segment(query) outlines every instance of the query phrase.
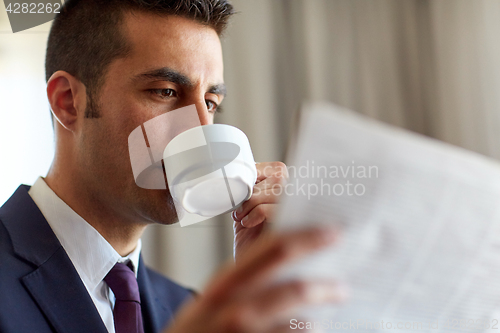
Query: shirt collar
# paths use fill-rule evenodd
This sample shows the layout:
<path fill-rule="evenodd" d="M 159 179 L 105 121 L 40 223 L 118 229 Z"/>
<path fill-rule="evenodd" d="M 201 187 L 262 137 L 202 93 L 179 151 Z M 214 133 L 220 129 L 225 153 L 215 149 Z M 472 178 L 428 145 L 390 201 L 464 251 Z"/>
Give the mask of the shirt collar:
<path fill-rule="evenodd" d="M 136 275 L 138 270 L 140 252 L 142 245 L 141 240 L 139 240 L 135 250 L 126 257 L 121 257 L 99 232 L 68 206 L 63 200 L 58 197 L 46 183 L 40 176 L 28 192 L 48 222 L 76 269 L 79 275 L 89 290 L 94 290 L 112 268 L 118 262 L 126 262 L 131 261 Z"/>

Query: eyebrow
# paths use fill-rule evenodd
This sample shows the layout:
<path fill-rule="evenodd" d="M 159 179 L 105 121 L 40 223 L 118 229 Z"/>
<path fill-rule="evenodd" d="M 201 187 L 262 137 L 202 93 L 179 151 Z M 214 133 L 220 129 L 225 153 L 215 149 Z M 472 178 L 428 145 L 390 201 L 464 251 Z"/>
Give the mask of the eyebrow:
<path fill-rule="evenodd" d="M 225 84 L 218 84 L 210 86 L 207 92 L 210 93 L 218 95 L 221 95 L 225 97 L 227 93 L 227 90 Z"/>
<path fill-rule="evenodd" d="M 193 82 L 185 75 L 179 72 L 174 70 L 167 67 L 160 68 L 150 71 L 136 75 L 133 79 L 135 81 L 149 80 L 153 79 L 166 81 L 181 85 L 183 86 L 192 87 L 194 86 Z M 208 88 L 207 92 L 219 95 L 226 96 L 227 90 L 225 84 L 221 83 L 213 85 Z"/>

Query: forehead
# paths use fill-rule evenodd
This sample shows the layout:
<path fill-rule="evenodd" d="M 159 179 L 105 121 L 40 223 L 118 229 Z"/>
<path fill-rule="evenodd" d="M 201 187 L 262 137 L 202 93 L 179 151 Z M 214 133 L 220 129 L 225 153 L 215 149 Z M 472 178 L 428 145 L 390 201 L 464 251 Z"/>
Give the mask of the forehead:
<path fill-rule="evenodd" d="M 126 39 L 131 48 L 131 52 L 127 57 L 125 65 L 136 74 L 140 72 L 158 68 L 167 67 L 188 75 L 191 80 L 198 81 L 223 82 L 223 70 L 222 53 L 220 40 L 215 30 L 208 26 L 203 25 L 193 20 L 177 16 L 167 15 L 158 15 L 140 12 L 126 12 L 124 16 L 122 28 Z"/>

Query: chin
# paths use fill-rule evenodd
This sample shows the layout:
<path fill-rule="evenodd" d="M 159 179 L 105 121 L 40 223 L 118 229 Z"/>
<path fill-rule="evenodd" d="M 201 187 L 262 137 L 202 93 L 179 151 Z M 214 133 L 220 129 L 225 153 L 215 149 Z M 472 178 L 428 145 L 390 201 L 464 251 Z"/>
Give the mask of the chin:
<path fill-rule="evenodd" d="M 148 221 L 159 224 L 166 225 L 170 225 L 179 222 L 179 219 L 176 210 L 175 206 L 174 201 L 169 192 L 164 190 L 147 190 L 148 193 L 144 193 L 140 198 L 142 215 L 146 217 Z"/>

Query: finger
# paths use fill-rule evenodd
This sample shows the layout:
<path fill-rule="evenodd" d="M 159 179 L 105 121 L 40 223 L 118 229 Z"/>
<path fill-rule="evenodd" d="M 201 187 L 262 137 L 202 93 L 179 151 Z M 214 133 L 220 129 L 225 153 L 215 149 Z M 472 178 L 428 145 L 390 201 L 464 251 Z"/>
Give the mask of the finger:
<path fill-rule="evenodd" d="M 246 228 L 241 225 L 241 222 L 234 222 L 234 235 L 235 233 L 233 248 L 235 256 L 235 260 L 239 261 L 243 252 L 247 250 L 259 237 L 264 237 L 264 229 L 265 225 L 261 224 L 256 226 L 252 228 Z"/>
<path fill-rule="evenodd" d="M 276 204 L 260 204 L 253 208 L 240 222 L 243 227 L 248 228 L 252 228 L 264 222 L 272 220 L 273 215 Z"/>
<path fill-rule="evenodd" d="M 330 228 L 312 228 L 308 229 L 297 230 L 279 235 L 275 235 L 263 237 L 255 242 L 253 253 L 244 256 L 240 262 L 240 268 L 237 273 L 236 279 L 243 282 L 245 280 L 250 281 L 256 277 L 262 278 L 264 272 L 268 273 L 277 266 L 301 257 L 326 246 L 333 242 L 337 237 L 337 230 Z"/>
<path fill-rule="evenodd" d="M 207 290 L 207 296 L 205 299 L 216 303 L 228 297 L 228 293 L 232 293 L 241 288 L 249 288 L 256 285 L 263 284 L 269 276 L 273 274 L 280 266 L 318 250 L 332 243 L 337 238 L 337 231 L 330 228 L 312 228 L 304 230 L 300 230 L 286 233 L 278 236 L 262 237 L 250 246 L 249 250 L 244 253 L 238 262 L 236 268 L 229 266 L 212 282 L 212 287 Z"/>
<path fill-rule="evenodd" d="M 288 178 L 288 171 L 286 166 L 284 163 L 277 161 L 273 162 L 266 162 L 258 163 L 256 164 L 257 174 L 257 183 L 258 183 L 272 175 L 277 173 L 278 174 L 282 175 L 284 178 Z"/>
<path fill-rule="evenodd" d="M 290 281 L 275 286 L 266 288 L 254 294 L 251 299 L 241 300 L 233 306 L 241 316 L 241 326 L 250 327 L 257 332 L 263 332 L 278 324 L 288 317 L 294 315 L 299 307 L 324 304 L 329 303 L 338 303 L 346 299 L 347 295 L 343 288 L 338 284 L 331 281 Z"/>
<path fill-rule="evenodd" d="M 275 174 L 267 178 L 261 182 L 255 185 L 252 196 L 245 202 L 236 210 L 234 211 L 232 216 L 235 221 L 240 221 L 255 207 L 260 204 L 267 203 L 276 203 L 278 200 L 278 198 L 282 191 L 281 187 L 284 180 L 284 178 L 277 174 Z"/>
<path fill-rule="evenodd" d="M 322 281 L 290 281 L 264 290 L 255 296 L 255 302 L 254 306 L 256 316 L 260 318 L 277 318 L 289 314 L 300 306 L 318 305 L 329 303 L 334 304 L 345 301 L 348 296 L 348 291 L 343 285 L 333 281 L 324 280 Z"/>
<path fill-rule="evenodd" d="M 236 236 L 240 231 L 240 230 L 244 229 L 244 228 L 241 223 L 241 222 L 236 221 L 233 215 L 233 222 L 234 220 L 233 227 L 233 231 Z"/>

